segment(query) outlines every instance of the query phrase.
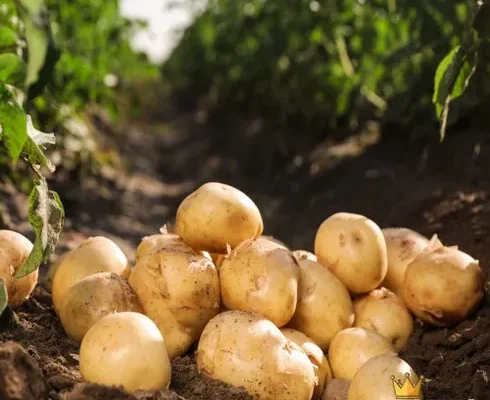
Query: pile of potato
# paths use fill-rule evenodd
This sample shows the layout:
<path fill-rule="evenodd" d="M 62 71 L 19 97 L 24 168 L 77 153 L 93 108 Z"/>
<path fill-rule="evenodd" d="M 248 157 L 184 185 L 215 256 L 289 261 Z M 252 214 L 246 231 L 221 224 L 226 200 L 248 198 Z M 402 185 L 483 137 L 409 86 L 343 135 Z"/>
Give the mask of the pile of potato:
<path fill-rule="evenodd" d="M 260 211 L 249 197 L 234 187 L 211 181 L 203 185 L 183 200 L 177 211 L 175 228 L 143 238 L 136 251 L 134 266 L 130 267 L 126 257 L 115 243 L 104 237 L 89 238 L 52 265 L 52 297 L 54 307 L 68 336 L 80 343 L 80 370 L 84 380 L 107 385 L 120 385 L 131 391 L 168 388 L 172 377 L 171 360 L 188 352 L 193 344 L 197 344 L 196 358 L 199 371 L 208 377 L 244 388 L 259 400 L 361 400 L 365 399 L 396 400 L 392 379 L 404 381 L 407 373 L 414 384 L 419 380 L 414 370 L 397 355 L 405 346 L 414 328 L 413 316 L 428 324 L 446 326 L 460 322 L 476 309 L 483 295 L 483 275 L 477 260 L 457 248 L 443 245 L 436 236 L 429 239 L 407 228 L 381 228 L 373 221 L 361 215 L 346 212 L 333 214 L 319 226 L 314 243 L 314 254 L 304 250 L 292 250 L 276 239 L 263 235 L 264 226 Z M 37 277 L 16 282 L 9 278 L 29 251 L 29 245 L 21 235 L 0 231 L 0 273 L 6 280 L 16 307 L 28 297 Z"/>

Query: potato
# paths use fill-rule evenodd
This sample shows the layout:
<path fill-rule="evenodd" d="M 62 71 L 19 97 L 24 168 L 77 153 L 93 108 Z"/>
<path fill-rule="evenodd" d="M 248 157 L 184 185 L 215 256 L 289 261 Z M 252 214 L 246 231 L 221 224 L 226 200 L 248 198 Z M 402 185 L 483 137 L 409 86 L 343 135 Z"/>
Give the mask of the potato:
<path fill-rule="evenodd" d="M 295 250 L 294 252 L 293 250 L 293 255 L 297 260 L 298 261 L 304 259 L 310 260 L 316 262 L 318 261 L 316 255 L 308 251 L 304 250 Z"/>
<path fill-rule="evenodd" d="M 406 266 L 417 256 L 428 248 L 434 248 L 443 246 L 435 234 L 430 241 L 424 236 L 408 228 L 395 228 L 384 228 L 382 231 L 387 247 L 388 270 L 382 285 L 396 294 L 403 300 L 403 283 Z"/>
<path fill-rule="evenodd" d="M 14 277 L 20 269 L 32 250 L 33 244 L 24 236 L 17 232 L 9 230 L 0 230 L 0 277 L 4 280 L 8 295 L 8 307 L 15 309 L 22 305 L 29 297 L 37 283 L 38 279 L 38 269 L 21 278 Z"/>
<path fill-rule="evenodd" d="M 350 385 L 350 381 L 345 379 L 331 379 L 327 384 L 321 400 L 348 400 L 348 393 Z"/>
<path fill-rule="evenodd" d="M 86 239 L 77 247 L 69 252 L 59 266 L 54 277 L 52 287 L 52 299 L 54 308 L 57 313 L 59 312 L 62 299 L 69 288 L 84 278 L 93 274 L 101 272 L 114 272 L 126 279 L 130 273 L 130 270 L 127 258 L 120 248 L 111 240 L 102 236 L 97 236 Z"/>
<path fill-rule="evenodd" d="M 395 355 L 391 354 L 382 354 L 372 358 L 362 366 L 351 381 L 348 393 L 348 400 L 372 400 L 397 400 L 402 397 L 396 397 L 395 385 L 403 384 L 407 378 L 411 379 L 408 383 L 410 388 L 418 388 L 422 383 L 422 376 L 420 380 L 409 364 Z M 423 400 L 423 393 L 420 387 L 419 397 L 409 397 L 415 400 Z"/>
<path fill-rule="evenodd" d="M 344 284 L 351 293 L 356 294 L 366 293 L 376 288 L 385 278 L 387 271 L 387 250 L 385 241 L 381 230 L 375 222 L 359 214 L 341 212 L 328 217 L 320 226 L 315 237 L 315 253 L 320 263 L 330 269 Z"/>
<path fill-rule="evenodd" d="M 292 317 L 296 309 L 298 294 L 298 286 L 300 275 L 300 269 L 297 262 L 290 251 L 284 247 L 263 237 L 243 242 L 224 259 L 220 267 L 220 283 L 222 300 L 226 308 L 233 310 L 242 310 L 256 313 L 270 320 L 279 327 L 286 325 Z"/>
<path fill-rule="evenodd" d="M 201 186 L 182 201 L 177 210 L 175 230 L 190 247 L 212 253 L 226 254 L 228 246 L 235 247 L 244 240 L 255 238 L 261 235 L 263 231 L 263 221 L 259 210 L 253 201 L 245 194 L 232 186 L 215 182 L 210 182 Z"/>
<path fill-rule="evenodd" d="M 220 306 L 220 294 L 218 273 L 214 264 L 200 252 L 189 247 L 180 239 L 165 241 L 156 249 L 137 262 L 129 279 L 129 283 L 140 300 L 144 311 L 156 324 L 164 336 L 169 356 L 173 358 L 182 355 L 200 335 L 209 319 L 217 314 Z"/>
<path fill-rule="evenodd" d="M 374 330 L 389 340 L 397 352 L 401 351 L 405 346 L 413 330 L 413 317 L 401 299 L 392 292 L 385 288 L 380 288 L 359 299 L 354 302 L 355 318 L 354 326 Z"/>
<path fill-rule="evenodd" d="M 334 336 L 340 331 L 353 325 L 354 319 L 354 308 L 349 293 L 340 280 L 331 272 L 317 262 L 302 258 L 298 261 L 300 268 L 300 278 L 298 290 L 298 299 L 295 314 L 288 325 L 302 332 L 313 339 L 322 350 L 327 350 Z"/>
<path fill-rule="evenodd" d="M 143 237 L 136 249 L 135 256 L 135 264 L 144 256 L 151 253 L 154 250 L 167 241 L 171 241 L 180 240 L 179 236 L 177 234 L 163 233 L 158 233 L 160 234 L 155 234 L 148 236 Z"/>
<path fill-rule="evenodd" d="M 61 322 L 67 335 L 74 340 L 80 342 L 85 334 L 93 324 L 104 316 L 113 313 L 128 311 L 144 313 L 139 300 L 127 281 L 116 273 L 110 272 L 104 272 L 87 276 L 69 288 L 62 300 L 59 314 Z"/>
<path fill-rule="evenodd" d="M 275 243 L 284 247 L 288 249 L 290 248 L 282 241 L 270 235 L 261 235 L 261 237 L 269 240 L 275 242 Z"/>
<path fill-rule="evenodd" d="M 171 365 L 167 352 L 164 339 L 157 327 L 151 319 L 140 313 L 126 311 L 107 315 L 100 319 L 88 330 L 81 343 L 79 356 L 80 372 L 84 380 L 93 383 L 111 386 L 122 386 L 129 391 L 161 389 L 168 389 L 171 379 Z"/>
<path fill-rule="evenodd" d="M 206 326 L 199 341 L 197 352 L 197 365 L 200 372 L 210 378 L 224 382 L 236 387 L 243 387 L 258 400 L 311 400 L 316 382 L 314 368 L 307 355 L 293 342 L 287 339 L 272 322 L 256 314 L 236 310 L 222 313 L 210 320 Z"/>
<path fill-rule="evenodd" d="M 438 249 L 420 254 L 406 268 L 404 283 L 404 299 L 409 309 L 421 320 L 427 323 L 438 326 L 447 326 L 456 324 L 469 316 L 476 308 L 482 299 L 483 293 L 484 276 L 478 260 L 454 247 L 440 247 Z"/>
<path fill-rule="evenodd" d="M 332 379 L 332 373 L 327 358 L 323 352 L 313 340 L 301 332 L 290 328 L 282 328 L 281 332 L 285 335 L 287 339 L 291 340 L 303 350 L 309 358 L 315 369 L 315 375 L 317 379 L 313 395 L 313 399 L 317 399 L 321 398 L 328 380 Z"/>
<path fill-rule="evenodd" d="M 64 259 L 70 253 L 68 252 L 65 253 L 57 257 L 54 261 L 50 263 L 48 271 L 43 281 L 43 285 L 45 286 L 47 290 L 51 292 L 52 290 L 52 286 L 54 278 L 59 267 Z"/>
<path fill-rule="evenodd" d="M 352 327 L 339 332 L 333 339 L 329 348 L 328 357 L 335 378 L 341 378 L 351 380 L 362 365 L 371 358 L 377 355 L 388 353 L 396 354 L 394 349 L 389 341 L 378 333 L 368 329 L 356 327 Z"/>

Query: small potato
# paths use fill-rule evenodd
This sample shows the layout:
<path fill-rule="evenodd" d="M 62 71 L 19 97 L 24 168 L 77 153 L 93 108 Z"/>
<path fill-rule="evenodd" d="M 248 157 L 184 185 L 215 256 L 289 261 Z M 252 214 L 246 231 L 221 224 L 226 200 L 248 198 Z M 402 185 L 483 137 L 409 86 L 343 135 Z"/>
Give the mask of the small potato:
<path fill-rule="evenodd" d="M 36 285 L 38 280 L 38 269 L 21 278 L 14 277 L 20 269 L 32 250 L 33 244 L 24 236 L 17 232 L 9 230 L 0 230 L 0 276 L 4 281 L 8 296 L 8 306 L 13 309 L 20 307 L 29 297 Z"/>
<path fill-rule="evenodd" d="M 224 382 L 236 387 L 242 387 L 258 400 L 311 400 L 316 382 L 314 368 L 308 357 L 303 350 L 293 342 L 287 339 L 272 322 L 256 314 L 240 311 L 227 311 L 211 319 L 204 330 L 198 344 L 197 355 L 197 365 L 200 372 L 210 378 Z"/>
<path fill-rule="evenodd" d="M 348 400 L 348 393 L 350 385 L 350 381 L 345 379 L 333 379 L 327 382 L 326 388 L 322 396 L 321 400 Z"/>
<path fill-rule="evenodd" d="M 315 369 L 315 373 L 317 380 L 313 395 L 313 399 L 320 399 L 325 389 L 325 386 L 328 380 L 332 379 L 332 373 L 326 356 L 317 344 L 307 336 L 301 332 L 290 328 L 282 328 L 281 332 L 285 335 L 287 339 L 291 340 L 303 350 L 309 358 Z"/>
<path fill-rule="evenodd" d="M 292 252 L 297 261 L 303 260 L 304 259 L 316 262 L 318 261 L 316 255 L 308 251 L 304 250 L 296 250 Z"/>
<path fill-rule="evenodd" d="M 388 268 L 387 273 L 382 285 L 396 294 L 403 300 L 403 283 L 406 266 L 416 257 L 428 248 L 434 248 L 443 246 L 435 234 L 430 241 L 424 236 L 408 228 L 384 228 L 382 231 L 387 247 L 387 252 Z"/>
<path fill-rule="evenodd" d="M 334 336 L 340 331 L 353 325 L 354 319 L 354 308 L 349 293 L 340 280 L 331 272 L 317 262 L 306 259 L 299 259 L 299 264 L 301 273 L 298 290 L 298 299 L 295 314 L 288 325 L 302 332 L 312 338 L 322 350 L 326 351 Z"/>
<path fill-rule="evenodd" d="M 290 251 L 284 247 L 263 237 L 243 242 L 224 259 L 220 267 L 220 281 L 222 301 L 229 310 L 242 310 L 257 313 L 272 321 L 279 327 L 286 325 L 292 317 L 296 309 L 300 271 L 298 264 Z"/>
<path fill-rule="evenodd" d="M 374 356 L 386 353 L 397 354 L 389 341 L 378 333 L 368 329 L 356 327 L 351 327 L 340 332 L 334 337 L 330 346 L 328 355 L 333 374 L 335 378 L 341 378 L 351 380 L 362 365 Z"/>
<path fill-rule="evenodd" d="M 52 285 L 52 300 L 55 311 L 59 314 L 61 303 L 65 294 L 71 286 L 88 276 L 101 272 L 113 272 L 125 278 L 129 277 L 130 271 L 127 258 L 121 249 L 111 240 L 102 236 L 97 236 L 86 239 L 77 247 L 69 252 L 59 266 L 54 277 Z"/>
<path fill-rule="evenodd" d="M 423 392 L 421 386 L 423 380 L 418 378 L 415 372 L 407 362 L 392 354 L 382 354 L 372 358 L 362 366 L 351 381 L 348 393 L 348 400 L 397 400 L 401 398 L 396 396 L 394 385 L 401 386 L 406 379 L 410 379 L 411 387 L 420 388 L 418 397 L 411 397 L 415 400 L 423 400 Z"/>
<path fill-rule="evenodd" d="M 171 379 L 171 365 L 167 352 L 164 339 L 157 327 L 150 318 L 142 314 L 133 312 L 122 312 L 104 316 L 91 327 L 83 338 L 80 348 L 80 371 L 82 378 L 88 382 L 110 386 L 123 386 L 127 391 L 168 389 Z"/>
<path fill-rule="evenodd" d="M 320 225 L 315 238 L 315 253 L 320 263 L 331 270 L 344 284 L 351 293 L 356 294 L 366 293 L 376 288 L 385 278 L 387 271 L 387 250 L 385 241 L 380 228 L 376 223 L 362 215 L 342 212 L 334 214 L 328 218 Z"/>
<path fill-rule="evenodd" d="M 483 296 L 484 275 L 477 260 L 454 247 L 442 247 L 432 251 L 422 253 L 409 264 L 406 269 L 404 283 L 404 299 L 409 309 L 421 320 L 427 323 L 438 326 L 448 326 L 453 325 L 467 318 L 477 307 Z"/>
<path fill-rule="evenodd" d="M 182 201 L 177 210 L 175 230 L 191 248 L 215 253 L 226 254 L 228 247 L 234 248 L 244 240 L 255 238 L 261 235 L 263 231 L 263 221 L 259 210 L 253 201 L 241 191 L 231 186 L 215 182 L 210 182 L 201 186 Z"/>
<path fill-rule="evenodd" d="M 374 330 L 389 340 L 397 352 L 401 351 L 405 346 L 413 330 L 413 317 L 401 299 L 392 292 L 385 288 L 380 288 L 359 299 L 354 302 L 355 318 L 354 326 Z"/>
<path fill-rule="evenodd" d="M 213 262 L 201 253 L 189 247 L 180 239 L 165 241 L 150 253 L 138 260 L 129 279 L 129 283 L 140 300 L 144 311 L 156 324 L 164 336 L 167 349 L 170 358 L 174 358 L 183 354 L 199 337 L 207 322 L 218 313 L 220 305 L 220 293 L 218 272 Z"/>
<path fill-rule="evenodd" d="M 60 309 L 60 319 L 65 331 L 70 338 L 76 341 L 80 342 L 86 333 L 93 324 L 106 315 L 113 313 L 128 311 L 143 313 L 139 300 L 126 280 L 115 273 L 111 272 L 104 272 L 87 276 L 69 288 L 62 301 Z"/>

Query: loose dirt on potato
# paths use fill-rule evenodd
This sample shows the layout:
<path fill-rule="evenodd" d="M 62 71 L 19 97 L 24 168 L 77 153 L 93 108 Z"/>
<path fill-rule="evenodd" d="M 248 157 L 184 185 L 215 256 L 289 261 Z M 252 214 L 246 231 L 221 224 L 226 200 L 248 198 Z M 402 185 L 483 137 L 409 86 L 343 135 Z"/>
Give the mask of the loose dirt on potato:
<path fill-rule="evenodd" d="M 275 150 L 277 135 L 255 120 L 234 120 L 230 123 L 203 126 L 193 121 L 192 116 L 186 115 L 170 120 L 119 128 L 120 136 L 106 132 L 104 139 L 118 150 L 124 162 L 124 169 L 103 168 L 98 176 L 89 175 L 79 179 L 79 174 L 60 169 L 50 182 L 64 200 L 67 222 L 57 251 L 59 255 L 88 236 L 105 235 L 115 240 L 133 261 L 134 250 L 143 236 L 156 233 L 164 223 L 172 223 L 179 201 L 205 181 L 219 181 L 233 185 L 246 192 L 257 203 L 263 215 L 266 235 L 271 235 L 285 242 L 293 249 L 312 250 L 316 229 L 325 218 L 338 211 L 357 212 L 370 217 L 382 227 L 406 226 L 428 236 L 437 233 L 444 244 L 455 245 L 479 260 L 487 275 L 490 263 L 490 147 L 486 132 L 467 131 L 449 137 L 440 145 L 436 139 L 429 145 L 392 132 L 385 133 L 380 141 L 360 137 L 318 146 L 312 151 L 290 153 Z M 173 374 L 170 390 L 131 394 L 120 389 L 82 383 L 78 368 L 78 345 L 67 338 L 52 307 L 49 293 L 39 285 L 30 300 L 14 313 L 7 311 L 0 320 L 0 399 L 105 400 L 243 400 L 251 398 L 244 391 L 199 376 L 192 352 L 172 362 Z M 455 327 L 443 328 L 424 326 L 417 322 L 415 331 L 401 356 L 424 378 L 424 400 L 490 400 L 490 299 L 488 281 L 484 297 L 477 311 Z M 16 229 L 33 239 L 25 218 L 26 199 L 1 184 L 0 228 Z"/>

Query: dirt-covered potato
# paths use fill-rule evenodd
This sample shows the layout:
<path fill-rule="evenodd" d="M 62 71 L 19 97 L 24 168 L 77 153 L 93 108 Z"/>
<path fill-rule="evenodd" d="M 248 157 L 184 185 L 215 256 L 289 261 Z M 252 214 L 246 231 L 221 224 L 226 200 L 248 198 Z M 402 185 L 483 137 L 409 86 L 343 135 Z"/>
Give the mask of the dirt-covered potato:
<path fill-rule="evenodd" d="M 350 383 L 348 394 L 348 400 L 399 400 L 394 389 L 395 385 L 402 386 L 406 379 L 410 379 L 411 384 L 418 388 L 421 383 L 415 372 L 407 362 L 392 354 L 382 354 L 372 358 L 363 365 L 356 374 Z M 420 386 L 419 396 L 415 400 L 423 400 L 423 392 Z"/>
<path fill-rule="evenodd" d="M 387 250 L 385 241 L 381 230 L 377 224 L 364 216 L 357 214 L 342 212 L 331 216 L 322 223 L 318 229 L 314 242 L 315 253 L 320 263 L 331 270 L 344 284 L 351 293 L 356 294 L 366 293 L 376 288 L 385 278 L 387 271 Z"/>
<path fill-rule="evenodd" d="M 315 368 L 315 373 L 317 380 L 313 395 L 313 399 L 320 399 L 324 391 L 326 383 L 332 378 L 332 372 L 328 362 L 328 359 L 318 345 L 310 338 L 301 332 L 290 328 L 282 328 L 281 331 L 287 338 L 299 346 L 307 355 Z"/>
<path fill-rule="evenodd" d="M 291 251 L 280 245 L 263 237 L 243 242 L 224 259 L 220 267 L 220 283 L 222 300 L 226 308 L 233 310 L 242 310 L 256 313 L 269 319 L 279 327 L 286 325 L 292 317 L 296 309 L 298 294 L 298 286 L 300 275 L 300 269 Z"/>
<path fill-rule="evenodd" d="M 13 309 L 17 308 L 25 302 L 29 297 L 37 283 L 38 279 L 38 269 L 21 278 L 14 277 L 20 269 L 32 250 L 33 246 L 29 239 L 17 232 L 9 230 L 0 230 L 0 277 L 4 280 L 8 295 L 8 306 Z"/>
<path fill-rule="evenodd" d="M 300 268 L 300 277 L 298 291 L 298 300 L 295 313 L 288 325 L 311 337 L 322 350 L 326 351 L 334 336 L 340 331 L 353 325 L 354 319 L 354 308 L 349 293 L 340 280 L 330 271 L 318 263 L 307 258 L 303 258 L 298 261 Z"/>
<path fill-rule="evenodd" d="M 143 313 L 139 300 L 127 281 L 116 273 L 110 272 L 101 272 L 84 278 L 69 288 L 61 302 L 59 317 L 66 333 L 73 340 L 80 342 L 85 334 L 93 324 L 106 315 L 113 313 L 128 311 Z"/>
<path fill-rule="evenodd" d="M 396 294 L 403 300 L 403 283 L 406 266 L 416 257 L 428 248 L 434 248 L 442 246 L 436 234 L 431 240 L 420 234 L 408 228 L 403 228 L 393 227 L 381 229 L 387 246 L 388 270 L 382 285 Z"/>
<path fill-rule="evenodd" d="M 317 262 L 318 260 L 316 255 L 308 251 L 304 250 L 295 250 L 294 252 L 293 250 L 293 255 L 298 261 L 301 260 L 306 259 L 312 261 Z"/>
<path fill-rule="evenodd" d="M 229 384 L 236 387 L 243 387 L 258 400 L 311 400 L 316 382 L 314 368 L 307 355 L 293 342 L 287 339 L 272 322 L 256 314 L 240 311 L 227 311 L 211 319 L 204 330 L 198 344 L 197 355 L 197 365 L 200 372 L 209 377 Z"/>
<path fill-rule="evenodd" d="M 418 318 L 427 323 L 439 326 L 453 325 L 464 319 L 475 310 L 482 298 L 483 294 L 484 275 L 477 260 L 455 247 L 440 247 L 435 250 L 422 253 L 408 265 L 405 272 L 404 287 L 404 299 L 408 307 Z"/>
<path fill-rule="evenodd" d="M 217 314 L 220 304 L 220 296 L 218 272 L 213 262 L 200 252 L 191 248 L 180 239 L 163 242 L 151 252 L 137 262 L 129 279 L 129 283 L 140 300 L 144 311 L 156 324 L 164 336 L 169 356 L 173 358 L 183 354 L 199 336 L 210 318 Z"/>
<path fill-rule="evenodd" d="M 231 186 L 216 182 L 208 182 L 200 187 L 184 199 L 177 209 L 175 230 L 191 248 L 215 253 L 226 254 L 228 246 L 235 247 L 244 240 L 255 238 L 261 235 L 263 231 L 263 223 L 261 213 L 253 201 L 243 192 Z"/>
<path fill-rule="evenodd" d="M 77 247 L 68 253 L 59 266 L 54 277 L 52 285 L 52 297 L 54 309 L 59 313 L 60 306 L 63 298 L 68 289 L 85 277 L 101 272 L 113 272 L 125 278 L 130 274 L 130 270 L 127 258 L 121 249 L 111 240 L 102 236 L 97 236 L 86 239 Z"/>
<path fill-rule="evenodd" d="M 122 386 L 127 390 L 133 392 L 139 390 L 168 389 L 171 379 L 171 366 L 162 334 L 152 320 L 143 314 L 134 312 L 122 312 L 107 315 L 100 319 L 88 330 L 81 343 L 79 360 L 81 377 L 88 382 L 111 386 Z"/>
<path fill-rule="evenodd" d="M 359 299 L 354 302 L 355 318 L 354 327 L 361 327 L 374 330 L 389 340 L 397 352 L 401 351 L 405 346 L 413 330 L 413 317 L 402 300 L 392 292 L 385 288 L 380 288 Z"/>
<path fill-rule="evenodd" d="M 386 353 L 397 354 L 389 341 L 378 333 L 369 329 L 356 327 L 352 327 L 339 332 L 333 339 L 329 348 L 328 355 L 329 361 L 335 378 L 341 378 L 351 380 L 362 365 L 374 356 Z"/>
<path fill-rule="evenodd" d="M 348 400 L 348 393 L 350 385 L 350 381 L 345 379 L 333 379 L 328 381 L 324 392 L 322 396 L 321 400 Z"/>
<path fill-rule="evenodd" d="M 168 241 L 176 241 L 181 240 L 177 234 L 165 233 L 159 233 L 143 237 L 140 242 L 136 249 L 135 256 L 135 264 L 144 256 L 151 253 L 155 249 L 162 244 L 166 243 Z"/>

